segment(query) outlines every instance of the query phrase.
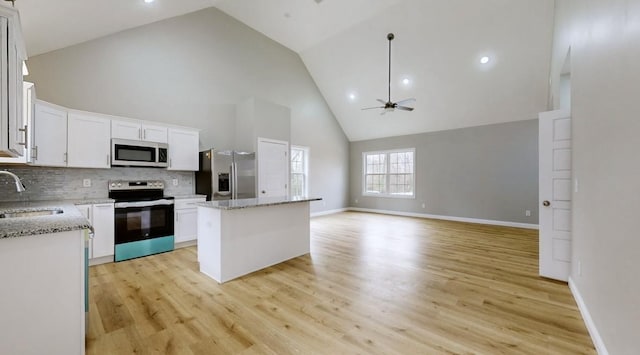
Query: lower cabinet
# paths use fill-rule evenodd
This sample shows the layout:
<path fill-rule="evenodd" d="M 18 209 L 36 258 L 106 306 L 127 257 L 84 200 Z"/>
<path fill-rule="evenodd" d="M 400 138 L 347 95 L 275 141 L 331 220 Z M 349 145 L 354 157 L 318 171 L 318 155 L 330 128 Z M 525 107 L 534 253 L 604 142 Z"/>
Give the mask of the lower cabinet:
<path fill-rule="evenodd" d="M 176 199 L 174 210 L 174 234 L 176 247 L 180 247 L 179 243 L 185 243 L 185 246 L 194 244 L 185 242 L 194 242 L 197 238 L 197 208 L 194 204 L 201 202 L 205 202 L 206 198 L 201 196 L 201 198 L 185 199 Z"/>
<path fill-rule="evenodd" d="M 85 354 L 85 291 L 83 279 L 85 274 L 84 241 L 84 231 L 74 230 L 65 232 L 9 238 L 0 238 L 0 278 L 2 282 L 2 290 L 0 294 L 0 354 L 38 355 L 43 354 Z"/>
<path fill-rule="evenodd" d="M 94 228 L 95 233 L 94 238 L 90 240 L 89 247 L 89 257 L 91 265 L 109 262 L 113 262 L 114 250 L 114 203 L 103 203 L 105 204 L 79 205 L 76 206 L 85 216 L 90 222 Z"/>

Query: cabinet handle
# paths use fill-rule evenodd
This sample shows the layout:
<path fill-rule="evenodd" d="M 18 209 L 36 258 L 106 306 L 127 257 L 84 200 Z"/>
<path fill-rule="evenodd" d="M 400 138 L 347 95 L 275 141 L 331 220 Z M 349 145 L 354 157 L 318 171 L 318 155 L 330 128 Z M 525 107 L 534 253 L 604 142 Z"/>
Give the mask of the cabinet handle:
<path fill-rule="evenodd" d="M 67 163 L 68 157 L 68 153 L 64 153 L 64 162 Z"/>
<path fill-rule="evenodd" d="M 108 168 L 110 165 L 110 156 L 111 155 L 107 154 L 107 164 L 106 164 Z"/>
<path fill-rule="evenodd" d="M 24 128 L 20 128 L 19 131 L 24 132 L 24 142 L 22 142 L 18 143 L 18 144 L 26 147 L 27 143 L 28 131 L 28 126 L 26 125 L 25 124 Z"/>
<path fill-rule="evenodd" d="M 172 166 L 172 159 L 169 159 L 169 168 L 173 167 Z"/>
<path fill-rule="evenodd" d="M 34 146 L 32 149 L 33 151 L 32 158 L 33 160 L 37 160 L 38 158 L 38 146 Z"/>
<path fill-rule="evenodd" d="M 146 140 L 146 129 L 144 129 L 143 132 L 143 140 Z"/>
<path fill-rule="evenodd" d="M 138 135 L 139 139 L 142 139 L 142 135 L 141 128 L 139 128 L 138 131 Z"/>

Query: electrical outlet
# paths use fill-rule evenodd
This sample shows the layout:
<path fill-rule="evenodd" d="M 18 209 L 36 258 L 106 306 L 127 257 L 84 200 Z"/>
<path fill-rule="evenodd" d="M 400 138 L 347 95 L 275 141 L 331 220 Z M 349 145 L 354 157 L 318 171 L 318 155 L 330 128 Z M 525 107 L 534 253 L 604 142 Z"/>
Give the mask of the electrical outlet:
<path fill-rule="evenodd" d="M 358 203 L 358 199 L 355 199 L 355 203 L 357 204 Z"/>
<path fill-rule="evenodd" d="M 426 204 L 424 203 L 422 203 L 422 207 L 423 209 L 426 208 Z"/>
<path fill-rule="evenodd" d="M 83 187 L 91 187 L 91 179 L 83 179 Z"/>
<path fill-rule="evenodd" d="M 179 182 L 178 179 L 173 179 L 172 182 L 173 186 L 178 186 Z"/>
<path fill-rule="evenodd" d="M 576 177 L 574 180 L 574 193 L 578 193 L 579 189 L 579 185 L 578 180 Z"/>
<path fill-rule="evenodd" d="M 526 210 L 525 212 L 525 216 L 530 217 L 531 215 L 531 211 L 530 210 Z"/>

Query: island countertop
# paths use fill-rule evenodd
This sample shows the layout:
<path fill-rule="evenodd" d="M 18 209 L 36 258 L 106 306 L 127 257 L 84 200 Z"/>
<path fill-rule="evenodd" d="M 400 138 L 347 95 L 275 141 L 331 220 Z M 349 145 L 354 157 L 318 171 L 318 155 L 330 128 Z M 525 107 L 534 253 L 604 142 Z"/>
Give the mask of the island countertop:
<path fill-rule="evenodd" d="M 290 197 L 282 196 L 280 197 L 266 197 L 245 199 L 229 200 L 220 200 L 197 203 L 196 206 L 225 210 L 239 209 L 257 207 L 297 203 L 323 200 L 322 198 L 316 197 Z"/>

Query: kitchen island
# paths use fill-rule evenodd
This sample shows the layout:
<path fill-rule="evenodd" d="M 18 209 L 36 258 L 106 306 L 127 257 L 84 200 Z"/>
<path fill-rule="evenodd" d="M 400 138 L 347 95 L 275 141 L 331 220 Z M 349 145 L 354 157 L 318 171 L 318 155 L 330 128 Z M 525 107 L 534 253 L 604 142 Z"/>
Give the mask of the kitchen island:
<path fill-rule="evenodd" d="M 212 201 L 197 204 L 198 256 L 200 271 L 218 282 L 222 283 L 281 262 L 310 253 L 310 202 L 321 200 L 321 198 L 307 198 L 271 197 L 264 198 Z"/>

